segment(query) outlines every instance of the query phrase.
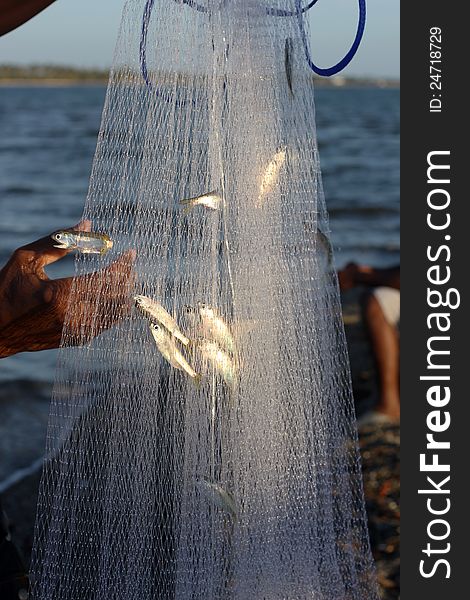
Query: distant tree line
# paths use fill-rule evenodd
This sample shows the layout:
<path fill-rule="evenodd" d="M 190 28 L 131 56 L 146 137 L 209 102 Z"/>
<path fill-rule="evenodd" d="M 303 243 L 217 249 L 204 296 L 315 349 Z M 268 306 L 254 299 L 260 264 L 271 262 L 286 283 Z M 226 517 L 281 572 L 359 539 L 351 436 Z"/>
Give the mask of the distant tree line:
<path fill-rule="evenodd" d="M 7 64 L 0 64 L 0 81 L 35 81 L 58 80 L 74 82 L 107 82 L 109 77 L 109 69 L 76 68 L 67 66 L 49 65 L 40 65 L 22 66 Z M 339 87 L 399 87 L 399 81 L 374 78 L 354 78 L 338 76 L 331 78 L 320 78 L 312 75 L 308 78 L 318 86 Z M 156 79 L 164 83 L 173 82 L 174 74 L 162 71 L 155 74 Z M 178 77 L 179 83 L 183 85 L 186 80 L 194 82 L 193 76 L 180 73 Z M 125 69 L 124 78 L 131 76 L 131 70 Z M 133 73 L 133 77 L 139 77 L 139 73 Z M 204 75 L 199 82 L 204 83 Z"/>
<path fill-rule="evenodd" d="M 0 66 L 0 79 L 36 80 L 49 79 L 59 79 L 74 80 L 78 81 L 85 80 L 107 81 L 109 75 L 109 71 L 105 69 L 84 69 L 65 66 L 49 65 L 43 65 L 21 66 L 4 64 Z"/>

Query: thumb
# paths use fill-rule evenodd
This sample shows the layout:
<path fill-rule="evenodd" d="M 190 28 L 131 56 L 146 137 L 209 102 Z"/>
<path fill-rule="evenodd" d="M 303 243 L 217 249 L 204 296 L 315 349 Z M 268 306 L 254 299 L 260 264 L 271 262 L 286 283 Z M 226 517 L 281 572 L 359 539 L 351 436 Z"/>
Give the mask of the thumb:
<path fill-rule="evenodd" d="M 23 247 L 19 249 L 20 254 L 34 265 L 35 270 L 40 271 L 46 266 L 62 258 L 71 251 L 67 249 L 56 248 L 51 234 Z M 76 225 L 65 230 L 72 230 L 88 232 L 91 231 L 91 220 L 82 220 Z"/>

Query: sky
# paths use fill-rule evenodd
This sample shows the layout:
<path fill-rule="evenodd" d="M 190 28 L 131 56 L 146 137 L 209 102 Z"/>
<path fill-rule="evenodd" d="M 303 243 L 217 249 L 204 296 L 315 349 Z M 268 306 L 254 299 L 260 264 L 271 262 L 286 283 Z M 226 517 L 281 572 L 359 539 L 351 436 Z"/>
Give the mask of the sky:
<path fill-rule="evenodd" d="M 0 38 L 0 63 L 20 64 L 54 64 L 87 67 L 108 68 L 111 64 L 124 0 L 57 0 L 54 4 L 20 28 Z M 366 30 L 362 44 L 354 60 L 342 73 L 346 76 L 368 76 L 386 78 L 399 78 L 399 0 L 366 0 L 368 13 Z M 320 0 L 309 12 L 309 21 L 311 33 L 311 53 L 315 63 L 322 67 L 328 67 L 338 62 L 350 47 L 357 30 L 358 0 Z"/>

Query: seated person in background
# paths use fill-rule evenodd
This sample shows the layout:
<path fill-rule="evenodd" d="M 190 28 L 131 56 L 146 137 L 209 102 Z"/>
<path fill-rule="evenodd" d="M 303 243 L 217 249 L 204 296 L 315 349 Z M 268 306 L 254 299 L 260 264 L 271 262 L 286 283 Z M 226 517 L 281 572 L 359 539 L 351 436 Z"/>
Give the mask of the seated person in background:
<path fill-rule="evenodd" d="M 378 374 L 379 384 L 379 399 L 373 413 L 368 415 L 369 418 L 384 419 L 398 421 L 400 417 L 400 385 L 399 362 L 399 332 L 400 310 L 400 267 L 378 268 L 350 263 L 338 273 L 341 290 L 345 291 L 357 286 L 364 286 L 372 288 L 365 298 L 364 303 L 364 311 L 366 323 L 370 337 Z"/>

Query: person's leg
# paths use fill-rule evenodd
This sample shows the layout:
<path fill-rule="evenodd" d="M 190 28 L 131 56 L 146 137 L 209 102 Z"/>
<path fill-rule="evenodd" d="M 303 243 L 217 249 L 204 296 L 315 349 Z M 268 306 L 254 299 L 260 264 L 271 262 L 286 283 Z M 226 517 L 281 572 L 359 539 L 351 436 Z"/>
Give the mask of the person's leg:
<path fill-rule="evenodd" d="M 379 386 L 379 400 L 375 410 L 394 420 L 399 419 L 400 415 L 399 370 L 399 337 L 397 328 L 389 323 L 379 302 L 373 293 L 367 296 L 365 304 L 365 317 L 371 341 L 378 372 Z"/>

